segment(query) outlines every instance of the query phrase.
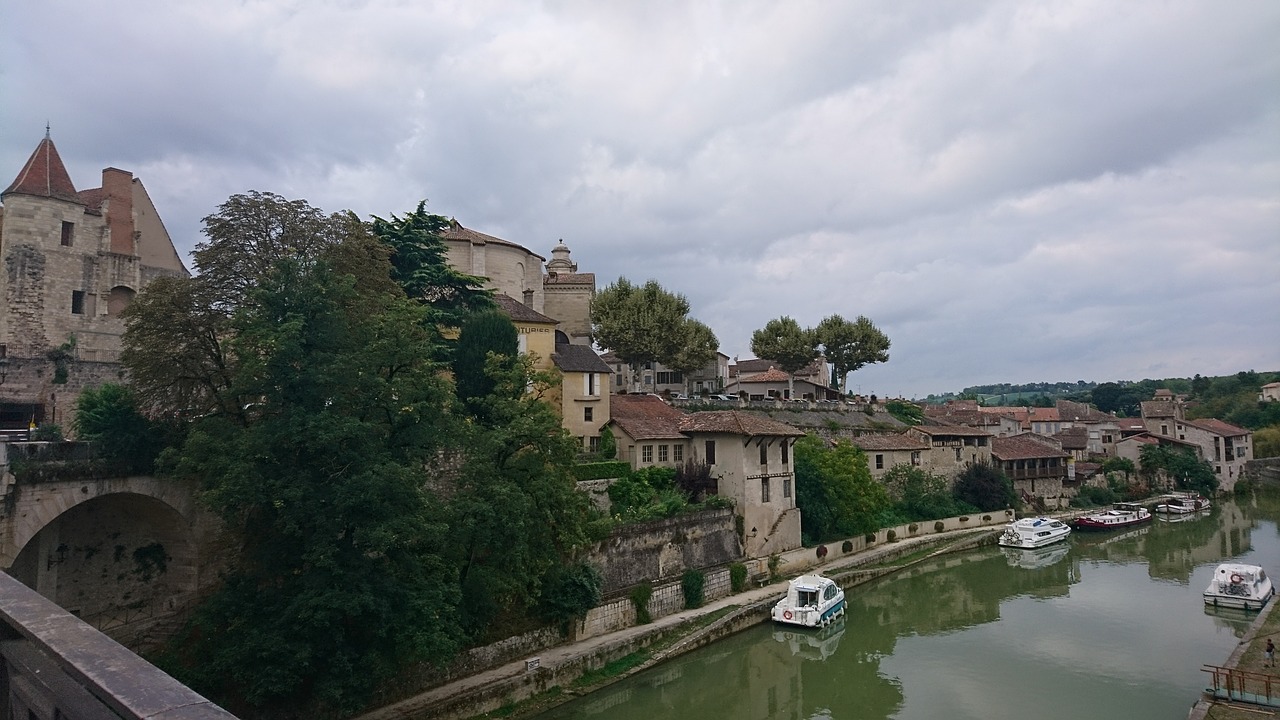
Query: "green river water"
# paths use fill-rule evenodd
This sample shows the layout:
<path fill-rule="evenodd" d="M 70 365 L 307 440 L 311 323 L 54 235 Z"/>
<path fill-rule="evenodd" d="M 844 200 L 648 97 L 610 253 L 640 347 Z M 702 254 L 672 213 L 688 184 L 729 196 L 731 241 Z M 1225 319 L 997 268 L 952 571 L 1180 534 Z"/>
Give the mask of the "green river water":
<path fill-rule="evenodd" d="M 1280 573 L 1280 497 L 1269 496 L 1217 503 L 1209 514 L 1171 523 L 1159 519 L 1139 529 L 1098 534 L 1075 533 L 1064 543 L 1033 551 L 988 548 L 937 559 L 848 592 L 849 612 L 844 624 L 821 631 L 795 631 L 772 625 L 755 627 L 541 714 L 539 720 L 771 719 L 776 718 L 874 720 L 885 718 L 1050 720 L 1057 719 L 1183 720 L 1207 681 L 1202 665 L 1225 663 L 1253 616 L 1208 612 L 1200 598 L 1217 563 L 1237 558 Z"/>

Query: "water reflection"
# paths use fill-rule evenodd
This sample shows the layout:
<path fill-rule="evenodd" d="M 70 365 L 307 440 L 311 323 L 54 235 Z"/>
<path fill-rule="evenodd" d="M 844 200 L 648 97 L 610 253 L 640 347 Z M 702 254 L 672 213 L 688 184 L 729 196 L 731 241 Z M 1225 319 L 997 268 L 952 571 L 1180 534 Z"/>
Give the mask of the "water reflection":
<path fill-rule="evenodd" d="M 1243 503 L 1217 503 L 1211 512 L 1180 523 L 1159 523 L 1113 533 L 1075 534 L 1066 542 L 1029 551 L 992 547 L 931 560 L 866 586 L 847 589 L 848 611 L 843 623 L 821 631 L 767 626 L 756 627 L 545 714 L 543 718 L 615 718 L 619 720 L 694 717 L 704 720 L 723 718 L 1020 718 L 1029 706 L 1046 718 L 1077 718 L 1083 702 L 1107 709 L 1098 716 L 1136 718 L 1182 717 L 1200 689 L 1200 665 L 1225 661 L 1251 618 L 1204 610 L 1200 593 L 1217 563 L 1241 558 L 1280 574 L 1280 541 L 1276 529 L 1280 498 L 1267 497 Z"/>

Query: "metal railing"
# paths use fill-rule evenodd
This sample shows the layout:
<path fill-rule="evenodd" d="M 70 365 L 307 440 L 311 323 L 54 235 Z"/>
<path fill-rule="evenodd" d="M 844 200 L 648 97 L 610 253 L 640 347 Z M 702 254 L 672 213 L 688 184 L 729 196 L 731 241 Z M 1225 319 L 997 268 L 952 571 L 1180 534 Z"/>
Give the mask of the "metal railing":
<path fill-rule="evenodd" d="M 1280 677 L 1268 674 L 1204 664 L 1202 671 L 1211 674 L 1211 686 L 1205 690 L 1218 699 L 1249 703 L 1273 707 L 1280 707 Z"/>

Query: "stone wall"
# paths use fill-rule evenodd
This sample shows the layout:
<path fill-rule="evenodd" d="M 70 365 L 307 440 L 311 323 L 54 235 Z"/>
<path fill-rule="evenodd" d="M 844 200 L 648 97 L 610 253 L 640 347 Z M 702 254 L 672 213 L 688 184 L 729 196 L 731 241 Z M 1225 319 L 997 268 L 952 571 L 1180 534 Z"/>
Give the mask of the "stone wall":
<path fill-rule="evenodd" d="M 599 543 L 584 559 L 601 573 L 605 597 L 613 596 L 646 580 L 657 585 L 668 579 L 679 577 L 686 569 L 703 569 L 720 566 L 743 559 L 741 541 L 736 531 L 733 512 L 725 508 L 671 518 L 622 528 Z"/>
<path fill-rule="evenodd" d="M 628 628 L 637 624 L 637 615 L 634 602 L 627 596 L 597 607 L 588 612 L 587 616 L 575 626 L 573 640 L 578 641 Z M 686 609 L 681 580 L 654 587 L 650 598 L 646 606 L 651 618 L 656 619 Z M 704 577 L 703 602 L 715 600 L 732 593 L 730 574 L 727 566 L 706 572 Z"/>
<path fill-rule="evenodd" d="M 1252 482 L 1273 485 L 1280 485 L 1280 457 L 1271 457 L 1273 458 L 1254 459 L 1245 463 L 1241 471 L 1240 479 Z"/>

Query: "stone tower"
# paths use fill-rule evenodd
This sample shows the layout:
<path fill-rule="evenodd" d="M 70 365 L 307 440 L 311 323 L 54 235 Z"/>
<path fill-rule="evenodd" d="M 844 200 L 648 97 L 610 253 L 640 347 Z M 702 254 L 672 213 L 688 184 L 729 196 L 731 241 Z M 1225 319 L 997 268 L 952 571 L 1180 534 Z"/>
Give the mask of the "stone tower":
<path fill-rule="evenodd" d="M 571 260 L 569 248 L 561 239 L 552 250 L 552 259 L 546 263 L 546 274 L 544 278 L 544 313 L 560 321 L 559 329 L 565 333 L 573 344 L 591 345 L 590 303 L 595 291 L 595 273 L 579 273 L 577 263 Z"/>

